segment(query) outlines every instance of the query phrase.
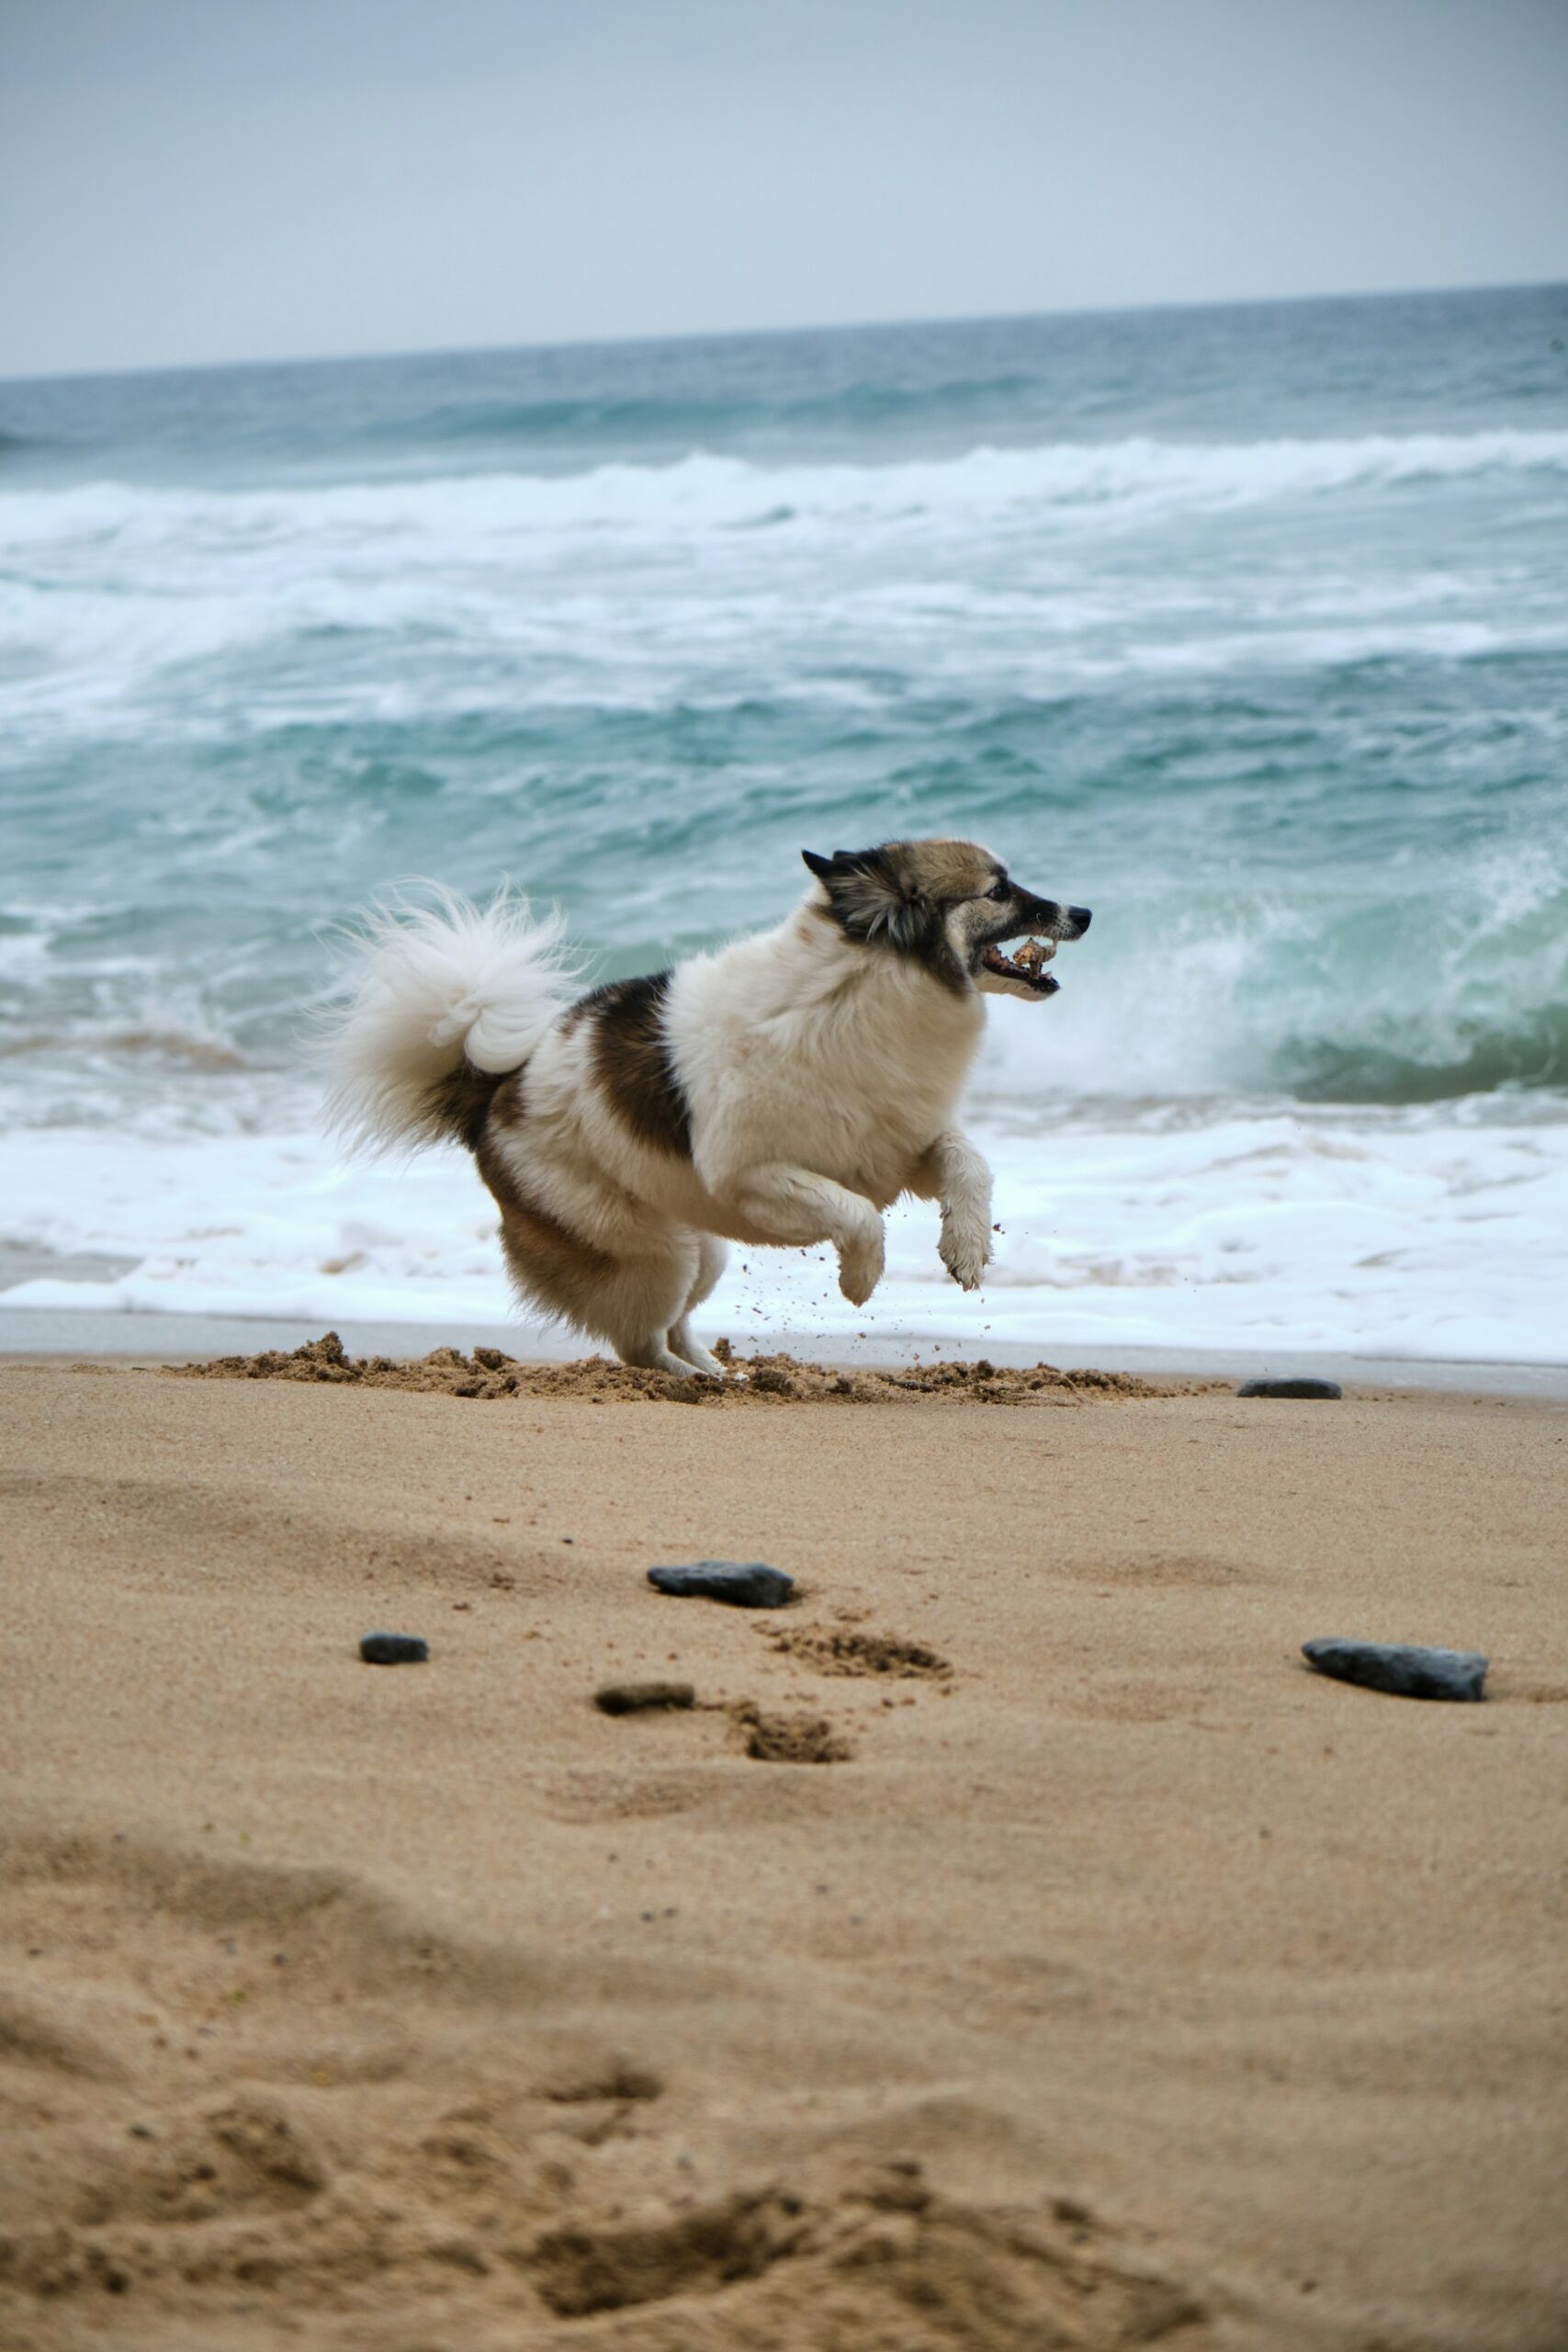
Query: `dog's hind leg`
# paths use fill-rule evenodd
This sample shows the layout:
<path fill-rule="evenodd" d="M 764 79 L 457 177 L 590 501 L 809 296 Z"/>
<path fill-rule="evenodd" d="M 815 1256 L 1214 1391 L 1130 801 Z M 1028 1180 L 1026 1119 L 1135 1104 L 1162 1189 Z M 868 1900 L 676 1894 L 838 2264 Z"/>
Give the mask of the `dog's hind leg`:
<path fill-rule="evenodd" d="M 703 1374 L 721 1378 L 726 1376 L 726 1367 L 694 1337 L 690 1329 L 690 1315 L 711 1293 L 723 1272 L 728 1254 L 723 1243 L 709 1235 L 696 1236 L 698 1258 L 697 1271 L 682 1314 L 667 1333 L 667 1346 L 678 1358 Z"/>
<path fill-rule="evenodd" d="M 515 1178 L 498 1183 L 506 1171 L 495 1169 L 491 1185 L 502 1205 L 502 1246 L 517 1291 L 525 1301 L 610 1344 L 623 1363 L 691 1378 L 702 1368 L 667 1345 L 664 1334 L 682 1318 L 700 1272 L 697 1238 L 679 1228 L 655 1227 L 626 1235 L 621 1249 L 610 1249 L 575 1230 L 529 1199 Z"/>
<path fill-rule="evenodd" d="M 632 1256 L 615 1258 L 595 1287 L 594 1295 L 578 1309 L 581 1321 L 609 1340 L 621 1361 L 630 1366 L 655 1369 L 686 1378 L 706 1375 L 723 1379 L 723 1367 L 694 1346 L 691 1355 L 675 1344 L 693 1292 L 700 1279 L 700 1254 L 696 1236 L 672 1231 L 664 1244 Z"/>

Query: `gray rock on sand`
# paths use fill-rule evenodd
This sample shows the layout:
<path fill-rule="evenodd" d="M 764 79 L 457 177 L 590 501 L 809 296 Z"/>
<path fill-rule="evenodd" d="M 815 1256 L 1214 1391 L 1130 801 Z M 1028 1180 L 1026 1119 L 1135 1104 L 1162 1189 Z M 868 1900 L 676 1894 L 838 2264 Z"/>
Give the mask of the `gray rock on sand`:
<path fill-rule="evenodd" d="M 615 1684 L 602 1687 L 594 1695 L 594 1704 L 600 1711 L 612 1715 L 621 1715 L 645 1710 L 673 1709 L 691 1709 L 695 1700 L 694 1686 L 688 1682 L 650 1680 L 644 1682 Z"/>
<path fill-rule="evenodd" d="M 706 1597 L 736 1606 L 750 1608 L 777 1608 L 784 1606 L 794 1594 L 795 1579 L 784 1571 L 761 1563 L 742 1564 L 709 1560 L 693 1564 L 654 1566 L 648 1571 L 649 1581 L 660 1591 L 680 1597 Z"/>
<path fill-rule="evenodd" d="M 1382 1644 L 1320 1638 L 1303 1643 L 1302 1651 L 1314 1668 L 1330 1677 L 1393 1694 L 1424 1699 L 1478 1702 L 1484 1698 L 1483 1684 L 1490 1659 L 1481 1654 L 1438 1647 Z"/>
<path fill-rule="evenodd" d="M 359 1655 L 364 1662 L 378 1665 L 395 1665 L 427 1661 L 429 1655 L 428 1642 L 423 1637 L 387 1632 L 372 1632 L 362 1636 L 359 1645 Z"/>
<path fill-rule="evenodd" d="M 1342 1398 L 1343 1392 L 1339 1383 L 1322 1378 L 1300 1376 L 1248 1380 L 1238 1386 L 1236 1394 L 1241 1398 L 1261 1397 L 1296 1399 L 1336 1400 Z"/>

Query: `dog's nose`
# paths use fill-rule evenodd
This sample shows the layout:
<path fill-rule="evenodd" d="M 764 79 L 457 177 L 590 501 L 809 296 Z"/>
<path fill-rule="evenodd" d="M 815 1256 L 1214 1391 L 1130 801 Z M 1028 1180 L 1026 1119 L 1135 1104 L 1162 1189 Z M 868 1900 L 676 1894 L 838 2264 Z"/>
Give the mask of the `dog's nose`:
<path fill-rule="evenodd" d="M 1091 910 L 1084 907 L 1069 906 L 1066 910 L 1068 917 L 1077 926 L 1078 936 L 1089 929 L 1092 918 Z"/>

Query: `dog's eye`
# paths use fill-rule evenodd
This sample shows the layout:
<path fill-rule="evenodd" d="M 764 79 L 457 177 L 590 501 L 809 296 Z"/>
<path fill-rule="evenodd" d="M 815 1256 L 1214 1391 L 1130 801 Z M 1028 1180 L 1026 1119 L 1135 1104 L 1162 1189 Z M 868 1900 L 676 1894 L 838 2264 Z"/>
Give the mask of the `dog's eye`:
<path fill-rule="evenodd" d="M 1005 899 L 1012 895 L 1012 886 L 1005 876 L 998 879 L 985 895 L 988 899 L 995 900 Z"/>

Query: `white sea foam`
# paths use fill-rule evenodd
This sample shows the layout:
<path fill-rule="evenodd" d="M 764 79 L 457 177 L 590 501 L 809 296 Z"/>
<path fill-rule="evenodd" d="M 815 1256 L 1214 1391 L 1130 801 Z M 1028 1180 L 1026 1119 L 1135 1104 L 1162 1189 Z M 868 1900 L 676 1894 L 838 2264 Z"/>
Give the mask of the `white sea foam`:
<path fill-rule="evenodd" d="M 1568 618 L 1550 565 L 1524 573 L 1467 540 L 1467 568 L 1416 569 L 1393 555 L 1377 516 L 1359 518 L 1331 573 L 1299 499 L 1256 545 L 1245 534 L 1247 504 L 1321 487 L 1404 481 L 1391 458 L 1380 475 L 1364 444 L 1301 444 L 1318 469 L 1243 466 L 1256 451 L 1147 448 L 1164 469 L 1124 465 L 1122 503 L 1056 498 L 1029 467 L 1052 452 L 991 453 L 919 467 L 802 469 L 795 526 L 757 535 L 727 527 L 756 469 L 727 458 L 552 481 L 511 477 L 265 493 L 100 489 L 0 497 L 0 545 L 14 543 L 0 587 L 0 717 L 15 747 L 84 739 L 198 742 L 254 727 L 397 722 L 469 714 L 729 707 L 750 697 L 867 700 L 843 657 L 921 690 L 1046 699 L 1147 681 L 1186 690 L 1201 678 L 1408 659 L 1432 663 L 1563 648 Z M 1532 465 L 1568 477 L 1568 435 L 1440 436 L 1456 482 L 1508 459 L 1516 489 Z M 1117 521 L 1154 536 L 1129 562 Z"/>
<path fill-rule="evenodd" d="M 1011 510 L 1089 508 L 1099 529 L 1122 506 L 1139 514 L 1152 505 L 1227 506 L 1420 481 L 1498 473 L 1568 474 L 1568 431 L 1500 430 L 1232 444 L 1169 443 L 1146 438 L 1013 448 L 979 447 L 958 457 L 893 460 L 879 464 L 762 464 L 700 452 L 666 465 L 604 464 L 579 473 L 468 475 L 265 490 L 168 488 L 113 482 L 8 492 L 0 502 L 0 545 L 17 554 L 73 545 L 106 565 L 155 548 L 199 558 L 308 539 L 326 545 L 412 537 L 431 544 L 453 535 L 465 544 L 502 532 L 596 528 L 687 534 L 747 525 L 781 532 L 816 518 L 895 522 L 946 513 L 994 515 Z"/>
<path fill-rule="evenodd" d="M 867 1351 L 910 1337 L 1022 1343 L 1049 1357 L 1053 1344 L 1319 1348 L 1437 1359 L 1560 1362 L 1568 1356 L 1568 1119 L 1509 1125 L 1477 1105 L 1357 1117 L 1261 1108 L 1185 1123 L 1169 1115 L 1064 1127 L 1046 1137 L 986 1136 L 998 1173 L 998 1258 L 986 1291 L 973 1299 L 955 1290 L 936 1261 L 934 1211 L 908 1205 L 892 1217 L 888 1279 L 868 1308 L 852 1310 L 839 1295 L 826 1252 L 739 1251 L 703 1320 L 711 1331 L 866 1334 Z M 39 1250 L 131 1260 L 131 1270 L 104 1282 L 34 1279 L 0 1295 L 6 1305 L 457 1324 L 509 1319 L 493 1208 L 464 1155 L 429 1154 L 405 1167 L 343 1164 L 312 1135 L 146 1139 L 46 1129 L 8 1138 L 0 1161 L 7 1237 Z"/>

